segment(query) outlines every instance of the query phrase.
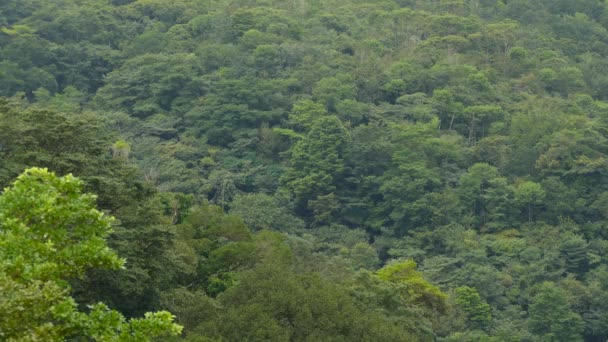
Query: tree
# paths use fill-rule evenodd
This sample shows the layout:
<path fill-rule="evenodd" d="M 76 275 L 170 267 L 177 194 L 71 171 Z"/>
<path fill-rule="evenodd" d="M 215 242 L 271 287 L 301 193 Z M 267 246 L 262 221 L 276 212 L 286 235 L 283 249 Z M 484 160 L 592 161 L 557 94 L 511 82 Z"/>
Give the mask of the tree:
<path fill-rule="evenodd" d="M 268 263 L 243 273 L 239 278 L 239 282 L 220 296 L 221 309 L 216 318 L 206 320 L 199 328 L 203 335 L 222 340 L 237 341 L 413 341 L 417 340 L 400 326 L 384 318 L 373 310 L 365 311 L 356 307 L 345 288 L 313 274 L 296 274 L 285 268 L 274 263 Z"/>
<path fill-rule="evenodd" d="M 434 109 L 438 112 L 439 117 L 441 120 L 441 127 L 446 127 L 450 130 L 452 130 L 454 123 L 456 117 L 461 114 L 464 109 L 463 103 L 457 101 L 453 93 L 450 89 L 438 89 L 433 92 L 433 97 L 432 97 Z"/>
<path fill-rule="evenodd" d="M 118 217 L 117 209 L 134 205 L 137 201 L 153 195 L 153 188 L 140 178 L 139 170 L 124 158 L 113 158 L 109 153 L 112 144 L 111 135 L 105 128 L 106 121 L 91 112 L 81 113 L 55 110 L 54 98 L 47 102 L 34 105 L 25 109 L 0 98 L 0 188 L 7 186 L 20 172 L 29 167 L 44 167 L 59 174 L 72 173 L 84 181 L 86 190 L 98 194 L 97 203 L 103 210 L 110 210 Z"/>
<path fill-rule="evenodd" d="M 477 137 L 479 133 L 484 137 L 491 123 L 503 117 L 504 113 L 500 107 L 484 105 L 482 106 L 467 107 L 463 114 L 468 126 L 468 141 L 469 145 L 476 145 L 477 141 Z"/>
<path fill-rule="evenodd" d="M 533 211 L 534 207 L 541 205 L 543 202 L 546 194 L 541 185 L 537 183 L 531 181 L 527 181 L 522 183 L 517 187 L 515 189 L 515 201 L 520 205 L 526 208 L 528 220 L 528 222 L 531 222 L 533 218 Z"/>
<path fill-rule="evenodd" d="M 480 297 L 475 289 L 467 286 L 463 286 L 455 289 L 454 291 L 456 304 L 465 312 L 469 324 L 474 328 L 486 330 L 492 319 L 490 306 L 484 301 Z"/>
<path fill-rule="evenodd" d="M 416 305 L 423 305 L 430 309 L 435 310 L 440 313 L 444 313 L 447 309 L 446 300 L 447 296 L 438 288 L 424 279 L 422 273 L 416 270 L 416 263 L 412 260 L 405 260 L 407 261 L 393 262 L 388 264 L 378 271 L 377 275 L 380 280 L 396 284 L 403 286 L 403 295 L 405 300 Z"/>
<path fill-rule="evenodd" d="M 531 332 L 539 336 L 545 341 L 579 341 L 583 339 L 581 335 L 583 327 L 581 317 L 570 309 L 566 292 L 551 282 L 544 282 L 539 286 L 537 294 L 534 296 L 529 308 L 529 328 Z"/>
<path fill-rule="evenodd" d="M 453 163 L 452 148 L 457 145 L 441 138 L 437 129 L 440 122 L 436 119 L 426 123 L 411 124 L 407 123 L 392 125 L 390 131 L 394 146 L 392 153 L 390 166 L 382 175 L 380 188 L 382 199 L 374 210 L 379 214 L 376 218 L 378 222 L 393 227 L 395 235 L 400 236 L 413 229 L 426 226 L 430 223 L 432 216 L 432 209 L 435 205 L 435 192 L 441 189 L 442 183 L 441 171 L 448 173 L 451 165 L 444 165 Z"/>
<path fill-rule="evenodd" d="M 87 164 L 102 162 L 104 158 L 100 158 L 107 150 L 103 149 L 108 135 L 101 131 L 102 122 L 99 118 L 90 113 L 78 115 L 74 113 L 69 114 L 43 109 L 33 108 L 24 110 L 0 98 L 0 143 L 3 147 L 0 151 L 0 156 L 3 160 L 0 172 L 0 184 L 4 186 L 20 172 L 27 167 L 40 166 L 45 166 L 56 172 L 83 174 L 87 168 Z M 103 169 L 107 169 L 110 165 L 106 165 Z"/>
<path fill-rule="evenodd" d="M 356 304 L 366 311 L 382 313 L 386 318 L 404 329 L 421 341 L 431 341 L 437 327 L 438 319 L 441 315 L 445 314 L 448 308 L 446 302 L 447 296 L 436 287 L 424 279 L 421 272 L 416 270 L 416 263 L 410 260 L 392 262 L 382 268 L 375 273 L 364 270 L 359 271 L 355 276 L 352 291 Z"/>
<path fill-rule="evenodd" d="M 346 145 L 350 138 L 348 133 L 338 118 L 334 116 L 327 116 L 316 119 L 310 129 L 304 137 L 295 143 L 289 151 L 290 159 L 290 166 L 283 176 L 282 180 L 286 187 L 295 194 L 301 209 L 312 200 L 316 200 L 321 196 L 327 195 L 333 191 L 344 168 L 344 158 Z"/>
<path fill-rule="evenodd" d="M 25 171 L 0 197 L 0 299 L 2 314 L 0 321 L 0 338 L 8 340 L 41 340 L 52 341 L 70 338 L 88 338 L 99 341 L 148 341 L 155 336 L 180 334 L 181 327 L 173 323 L 173 316 L 167 312 L 146 313 L 146 318 L 126 320 L 121 314 L 100 303 L 91 306 L 89 313 L 80 312 L 74 299 L 69 296 L 70 287 L 67 280 L 83 276 L 86 270 L 99 267 L 117 269 L 123 267 L 125 261 L 107 246 L 106 239 L 111 232 L 112 218 L 95 209 L 95 195 L 81 193 L 83 182 L 70 175 L 59 177 L 45 169 L 32 168 Z"/>
<path fill-rule="evenodd" d="M 564 236 L 563 241 L 560 245 L 560 253 L 563 260 L 564 260 L 567 271 L 576 274 L 585 274 L 588 270 L 588 262 L 589 244 L 581 236 L 573 235 L 575 236 L 568 237 Z"/>
<path fill-rule="evenodd" d="M 231 205 L 230 213 L 242 218 L 247 225 L 251 230 L 256 231 L 267 229 L 272 230 L 290 232 L 299 230 L 304 227 L 304 222 L 290 213 L 285 208 L 280 206 L 277 198 L 261 193 L 252 194 L 238 195 Z"/>
<path fill-rule="evenodd" d="M 509 192 L 506 180 L 500 175 L 495 167 L 484 163 L 476 163 L 467 170 L 469 171 L 460 177 L 460 186 L 458 190 L 460 194 L 462 201 L 471 211 L 476 217 L 477 222 L 480 226 L 484 226 L 489 220 L 497 218 L 504 218 L 505 215 L 501 215 L 500 211 L 504 211 L 507 208 L 500 208 L 509 202 Z"/>
<path fill-rule="evenodd" d="M 318 81 L 313 90 L 313 97 L 320 102 L 325 104 L 328 110 L 334 111 L 336 105 L 340 100 L 353 99 L 356 94 L 356 88 L 354 85 L 350 75 L 339 75 L 336 77 L 327 77 Z"/>
<path fill-rule="evenodd" d="M 182 114 L 189 110 L 194 99 L 201 95 L 202 88 L 198 76 L 200 72 L 194 54 L 178 54 L 174 55 L 156 54 L 146 54 L 129 59 L 120 69 L 115 70 L 107 75 L 105 85 L 97 92 L 95 100 L 102 108 L 126 111 L 134 117 L 145 118 L 155 114 L 171 111 Z"/>

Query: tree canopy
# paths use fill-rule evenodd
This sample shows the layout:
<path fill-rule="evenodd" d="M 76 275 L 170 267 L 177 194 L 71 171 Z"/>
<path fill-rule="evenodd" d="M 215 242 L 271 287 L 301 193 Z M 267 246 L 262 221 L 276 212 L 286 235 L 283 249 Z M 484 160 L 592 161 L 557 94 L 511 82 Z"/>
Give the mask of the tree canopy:
<path fill-rule="evenodd" d="M 595 0 L 323 0 L 278 1 L 212 0 L 5 0 L 0 2 L 0 189 L 0 301 L 0 340 L 96 340 L 146 339 L 160 332 L 167 341 L 327 340 L 332 341 L 605 341 L 608 337 L 607 293 L 608 241 L 608 11 L 605 1 Z"/>

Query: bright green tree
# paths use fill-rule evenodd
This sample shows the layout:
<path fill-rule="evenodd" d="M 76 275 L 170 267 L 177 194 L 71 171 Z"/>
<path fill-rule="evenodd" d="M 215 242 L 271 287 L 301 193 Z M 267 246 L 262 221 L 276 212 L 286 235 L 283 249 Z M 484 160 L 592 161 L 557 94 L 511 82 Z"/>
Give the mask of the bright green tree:
<path fill-rule="evenodd" d="M 391 262 L 375 273 L 364 270 L 359 271 L 354 280 L 352 292 L 356 302 L 364 311 L 379 312 L 385 317 L 418 338 L 412 340 L 431 341 L 438 326 L 438 318 L 447 312 L 446 294 L 423 278 L 422 273 L 416 270 L 416 263 L 412 260 Z"/>
<path fill-rule="evenodd" d="M 112 218 L 95 209 L 95 195 L 81 193 L 83 182 L 70 175 L 59 177 L 45 169 L 32 168 L 25 171 L 0 197 L 0 294 L 0 309 L 2 313 L 0 320 L 0 339 L 11 341 L 59 341 L 68 338 L 88 338 L 98 341 L 148 341 L 155 336 L 180 334 L 181 327 L 173 323 L 173 316 L 167 312 L 147 313 L 145 318 L 127 320 L 119 313 L 100 303 L 91 306 L 89 314 L 78 311 L 76 301 L 69 296 L 70 287 L 67 280 L 83 276 L 86 270 L 99 267 L 117 269 L 121 268 L 125 262 L 107 246 L 106 239 L 111 232 Z"/>

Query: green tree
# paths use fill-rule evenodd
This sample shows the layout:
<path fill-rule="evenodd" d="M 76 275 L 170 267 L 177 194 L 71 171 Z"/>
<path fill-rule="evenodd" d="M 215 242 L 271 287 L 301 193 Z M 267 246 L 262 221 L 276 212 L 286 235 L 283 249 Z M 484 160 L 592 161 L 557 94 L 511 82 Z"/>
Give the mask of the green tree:
<path fill-rule="evenodd" d="M 107 246 L 106 239 L 111 232 L 112 218 L 95 209 L 95 195 L 81 193 L 82 182 L 70 175 L 59 177 L 45 169 L 32 168 L 25 171 L 0 197 L 0 283 L 0 306 L 3 312 L 0 322 L 0 337 L 7 340 L 60 340 L 83 337 L 99 341 L 147 341 L 156 336 L 180 334 L 181 327 L 172 323 L 173 317 L 169 312 L 147 313 L 145 318 L 127 321 L 119 312 L 111 310 L 101 302 L 92 306 L 89 314 L 78 311 L 76 302 L 69 295 L 68 279 L 82 276 L 86 270 L 99 267 L 118 269 L 125 263 Z"/>
<path fill-rule="evenodd" d="M 416 338 L 397 325 L 385 319 L 373 311 L 365 312 L 356 307 L 344 287 L 327 281 L 314 274 L 296 274 L 276 264 L 266 264 L 241 275 L 238 283 L 219 297 L 223 308 L 216 319 L 206 321 L 197 329 L 206 336 L 233 341 L 254 340 L 293 341 L 312 341 L 316 340 L 339 341 L 391 341 L 416 340 Z"/>
<path fill-rule="evenodd" d="M 410 259 L 405 261 L 395 261 L 390 263 L 374 273 L 364 270 L 358 272 L 353 281 L 352 291 L 356 304 L 365 311 L 379 312 L 389 320 L 400 326 L 421 341 L 431 341 L 439 326 L 439 317 L 446 313 L 448 308 L 446 302 L 447 296 L 436 287 L 424 279 L 421 272 L 416 270 L 416 263 Z"/>
<path fill-rule="evenodd" d="M 575 235 L 570 237 L 564 237 L 563 241 L 560 245 L 560 253 L 565 263 L 567 271 L 576 274 L 585 274 L 588 270 L 588 257 L 589 245 L 587 241 L 579 236 Z"/>
<path fill-rule="evenodd" d="M 431 309 L 441 313 L 447 310 L 446 300 L 447 296 L 441 290 L 424 279 L 422 273 L 416 270 L 416 263 L 412 260 L 397 262 L 392 262 L 377 271 L 377 275 L 380 280 L 397 284 L 404 287 L 403 295 L 406 296 L 405 300 L 419 305 L 423 305 Z"/>
<path fill-rule="evenodd" d="M 477 329 L 487 330 L 492 319 L 490 306 L 484 301 L 481 298 L 475 289 L 467 286 L 463 286 L 455 289 L 454 292 L 456 304 L 465 312 L 468 322 L 472 328 Z"/>
<path fill-rule="evenodd" d="M 304 227 L 304 223 L 298 218 L 293 215 L 284 207 L 280 206 L 279 202 L 276 197 L 260 193 L 255 194 L 250 194 L 238 195 L 231 205 L 230 213 L 237 216 L 241 217 L 248 227 L 254 231 L 264 230 L 265 229 L 277 231 L 291 232 L 300 230 Z"/>
<path fill-rule="evenodd" d="M 482 138 L 486 135 L 491 123 L 501 119 L 504 115 L 504 114 L 501 108 L 496 106 L 489 106 L 486 105 L 482 106 L 475 106 L 466 108 L 463 114 L 465 120 L 468 126 L 468 141 L 469 145 L 476 145 L 479 134 Z"/>
<path fill-rule="evenodd" d="M 327 77 L 318 81 L 313 90 L 313 97 L 320 102 L 325 104 L 326 108 L 331 111 L 335 111 L 337 103 L 342 100 L 355 98 L 356 92 L 356 88 L 354 85 L 350 75 L 339 75 L 336 77 Z"/>
<path fill-rule="evenodd" d="M 304 137 L 296 142 L 289 151 L 290 159 L 290 166 L 282 177 L 283 184 L 295 195 L 301 209 L 305 208 L 309 201 L 330 193 L 335 189 L 344 168 L 344 153 L 350 136 L 338 118 L 333 115 L 316 119 Z"/>
<path fill-rule="evenodd" d="M 567 293 L 553 283 L 549 282 L 544 282 L 538 287 L 536 295 L 533 298 L 529 308 L 529 327 L 530 331 L 538 336 L 544 341 L 582 341 L 581 335 L 583 328 L 581 317 L 576 313 L 572 311 L 568 302 Z"/>
<path fill-rule="evenodd" d="M 63 110 L 43 109 L 37 104 L 31 107 L 23 108 L 13 103 L 0 99 L 0 168 L 0 187 L 4 187 L 25 168 L 37 166 L 46 167 L 59 174 L 72 173 L 84 181 L 86 190 L 98 194 L 97 203 L 103 210 L 111 210 L 116 216 L 122 216 L 117 212 L 118 208 L 134 205 L 137 199 L 143 199 L 152 195 L 153 189 L 139 178 L 139 170 L 123 158 L 112 158 L 109 153 L 112 144 L 111 137 L 105 126 L 106 121 L 93 113 L 64 112 Z M 47 107 L 54 107 L 53 99 L 41 105 Z"/>
<path fill-rule="evenodd" d="M 475 217 L 478 225 L 483 227 L 491 217 L 497 206 L 508 200 L 507 196 L 502 195 L 508 193 L 506 180 L 500 176 L 496 168 L 485 163 L 477 163 L 470 167 L 467 173 L 463 174 L 460 178 L 460 185 L 458 189 L 463 203 Z"/>
<path fill-rule="evenodd" d="M 105 85 L 97 92 L 95 100 L 103 109 L 123 110 L 127 109 L 128 113 L 136 117 L 145 118 L 155 114 L 167 112 L 171 110 L 183 114 L 190 109 L 195 98 L 201 94 L 200 80 L 197 76 L 200 72 L 194 54 L 179 54 L 175 55 L 155 54 L 145 54 L 130 59 L 119 69 L 115 70 L 107 75 Z"/>
<path fill-rule="evenodd" d="M 524 207 L 527 212 L 527 216 L 528 222 L 532 221 L 533 217 L 533 209 L 538 206 L 542 204 L 545 198 L 545 192 L 540 184 L 530 181 L 525 181 L 515 188 L 515 200 L 519 205 Z"/>

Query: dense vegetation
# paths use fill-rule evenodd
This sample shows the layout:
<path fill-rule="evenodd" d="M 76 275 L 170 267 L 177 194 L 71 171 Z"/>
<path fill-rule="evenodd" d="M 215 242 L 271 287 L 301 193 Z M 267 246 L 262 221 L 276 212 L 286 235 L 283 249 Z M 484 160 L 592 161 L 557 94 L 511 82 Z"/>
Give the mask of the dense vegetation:
<path fill-rule="evenodd" d="M 77 339 L 88 336 L 102 341 L 136 336 L 143 329 L 154 335 L 179 332 L 167 310 L 183 328 L 181 336 L 162 338 L 188 341 L 606 341 L 608 339 L 608 6 L 601 0 L 3 0 L 0 4 L 0 308 L 11 313 L 0 318 L 0 339 Z M 108 244 L 105 257 L 88 250 L 47 260 L 39 255 L 17 255 L 31 245 L 47 248 L 48 230 L 76 246 L 86 235 L 70 236 L 79 225 L 58 226 L 41 211 L 22 213 L 38 205 L 65 216 L 66 209 L 78 217 L 94 210 L 91 196 L 79 191 L 96 194 L 95 206 L 108 215 L 100 222 L 90 224 L 98 249 Z M 52 315 L 44 305 L 68 303 Z M 49 290 L 46 299 L 35 296 L 36 288 Z M 66 195 L 75 201 L 73 208 L 60 203 Z M 44 167 L 58 176 L 38 168 L 15 178 L 29 167 Z M 9 311 L 17 303 L 31 310 Z M 61 262 L 77 270 L 61 270 Z M 116 218 L 110 235 L 110 215 Z"/>

